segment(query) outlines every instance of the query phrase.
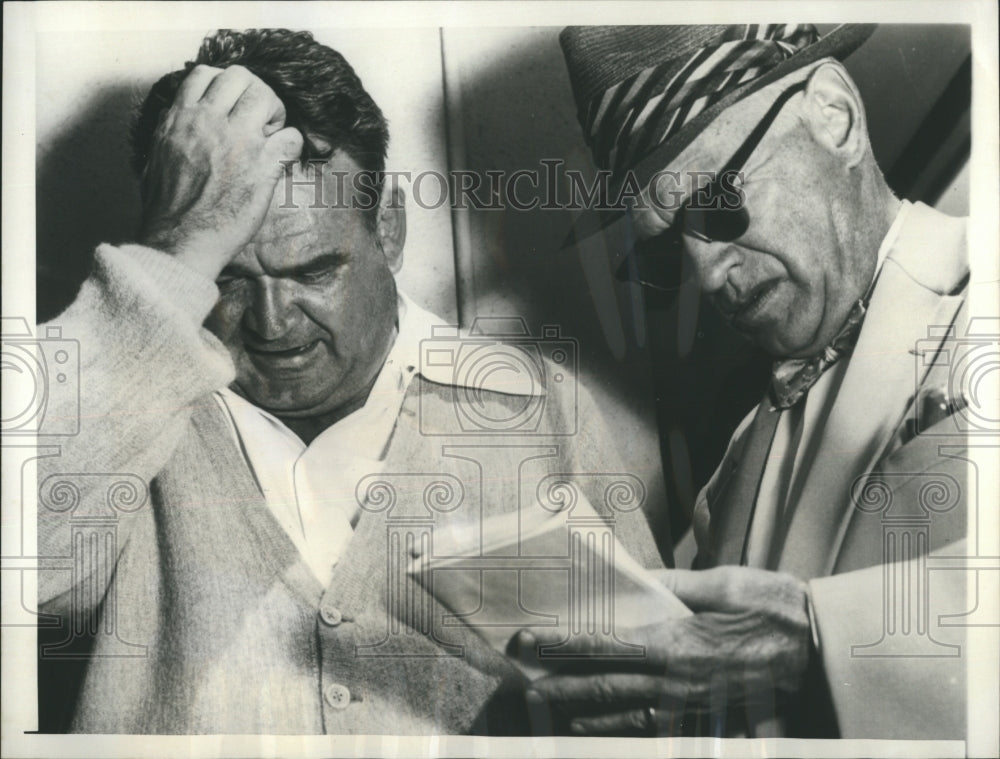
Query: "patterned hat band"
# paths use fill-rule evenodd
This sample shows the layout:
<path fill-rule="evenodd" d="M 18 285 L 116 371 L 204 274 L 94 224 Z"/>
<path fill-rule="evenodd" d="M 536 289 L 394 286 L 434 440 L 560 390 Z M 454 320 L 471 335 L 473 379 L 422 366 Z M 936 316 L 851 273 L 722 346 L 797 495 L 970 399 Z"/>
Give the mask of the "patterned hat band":
<path fill-rule="evenodd" d="M 780 63 L 817 41 L 819 36 L 814 26 L 809 24 L 795 25 L 747 25 L 743 38 L 705 46 L 696 50 L 678 71 L 675 62 L 666 62 L 643 69 L 604 91 L 602 96 L 591 101 L 585 113 L 580 114 L 585 136 L 599 167 L 610 170 L 618 177 L 679 131 L 682 127 L 737 87 L 760 77 Z"/>

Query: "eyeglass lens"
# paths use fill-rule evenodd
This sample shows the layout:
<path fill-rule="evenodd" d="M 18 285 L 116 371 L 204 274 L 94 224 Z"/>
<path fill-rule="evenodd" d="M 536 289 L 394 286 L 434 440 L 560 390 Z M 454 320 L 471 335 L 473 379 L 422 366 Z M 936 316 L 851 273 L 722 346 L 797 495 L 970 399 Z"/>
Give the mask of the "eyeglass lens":
<path fill-rule="evenodd" d="M 654 260 L 676 257 L 684 248 L 683 236 L 687 235 L 706 242 L 730 242 L 744 235 L 749 227 L 750 219 L 748 212 L 744 206 L 733 207 L 732 199 L 724 196 L 722 178 L 727 177 L 731 188 L 734 176 L 740 171 L 783 107 L 793 95 L 806 87 L 806 81 L 802 80 L 789 87 L 777 97 L 763 117 L 727 162 L 711 184 L 689 198 L 676 213 L 672 227 L 654 239 L 639 242 L 615 273 L 619 280 L 634 280 L 658 289 L 673 290 L 678 288 L 677 277 L 681 267 Z M 675 278 L 671 280 L 660 277 L 672 273 Z"/>

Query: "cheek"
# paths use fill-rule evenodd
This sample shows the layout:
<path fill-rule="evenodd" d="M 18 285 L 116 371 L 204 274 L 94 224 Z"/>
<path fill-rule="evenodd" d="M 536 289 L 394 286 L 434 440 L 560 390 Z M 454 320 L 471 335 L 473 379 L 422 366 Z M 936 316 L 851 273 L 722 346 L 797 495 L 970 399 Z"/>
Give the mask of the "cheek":
<path fill-rule="evenodd" d="M 297 293 L 297 309 L 302 317 L 312 323 L 311 328 L 318 327 L 340 340 L 344 329 L 345 321 L 349 320 L 350 303 L 349 299 L 345 297 L 342 285 L 338 283 L 323 287 L 310 287 L 304 288 Z"/>
<path fill-rule="evenodd" d="M 238 336 L 242 319 L 245 312 L 249 305 L 247 297 L 241 293 L 223 294 L 205 322 L 205 327 L 224 343 L 229 344 Z"/>

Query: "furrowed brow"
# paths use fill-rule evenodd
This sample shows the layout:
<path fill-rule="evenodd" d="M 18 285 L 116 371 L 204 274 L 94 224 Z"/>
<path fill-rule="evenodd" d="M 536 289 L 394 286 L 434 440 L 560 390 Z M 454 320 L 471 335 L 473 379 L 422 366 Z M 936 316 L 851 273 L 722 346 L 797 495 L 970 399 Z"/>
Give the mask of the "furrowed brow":
<path fill-rule="evenodd" d="M 277 277 L 294 277 L 298 275 L 339 268 L 346 262 L 347 258 L 344 254 L 336 252 L 327 252 L 307 261 L 293 266 L 269 269 L 269 273 Z"/>
<path fill-rule="evenodd" d="M 308 273 L 338 268 L 346 262 L 347 256 L 337 252 L 329 252 L 318 256 L 305 262 L 286 267 L 269 267 L 266 272 L 269 276 L 278 277 L 293 277 Z M 234 262 L 226 266 L 220 274 L 220 278 L 230 277 L 247 278 L 255 278 L 260 276 L 260 272 L 251 269 L 239 263 Z"/>

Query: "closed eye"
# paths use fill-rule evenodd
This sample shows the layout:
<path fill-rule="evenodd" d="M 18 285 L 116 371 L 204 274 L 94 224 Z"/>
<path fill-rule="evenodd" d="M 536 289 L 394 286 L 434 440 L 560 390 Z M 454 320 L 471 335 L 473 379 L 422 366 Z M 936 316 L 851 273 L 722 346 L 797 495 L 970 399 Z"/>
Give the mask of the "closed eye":
<path fill-rule="evenodd" d="M 323 282 L 335 275 L 346 262 L 346 256 L 339 253 L 327 253 L 301 264 L 284 268 L 267 268 L 266 275 L 282 279 L 292 279 L 302 284 L 315 284 Z M 241 284 L 258 278 L 262 275 L 236 262 L 227 266 L 216 279 L 217 286 L 223 291 L 230 291 L 237 288 Z"/>
<path fill-rule="evenodd" d="M 228 275 L 224 273 L 217 278 L 215 282 L 221 293 L 226 293 L 233 292 L 248 281 L 246 278 L 240 276 Z"/>
<path fill-rule="evenodd" d="M 274 272 L 275 276 L 292 278 L 303 284 L 313 284 L 325 281 L 336 274 L 346 261 L 346 257 L 338 253 L 327 253 L 298 266 Z"/>
<path fill-rule="evenodd" d="M 324 281 L 335 273 L 339 268 L 339 266 L 326 266 L 301 270 L 292 275 L 295 280 L 303 284 L 314 284 Z"/>

